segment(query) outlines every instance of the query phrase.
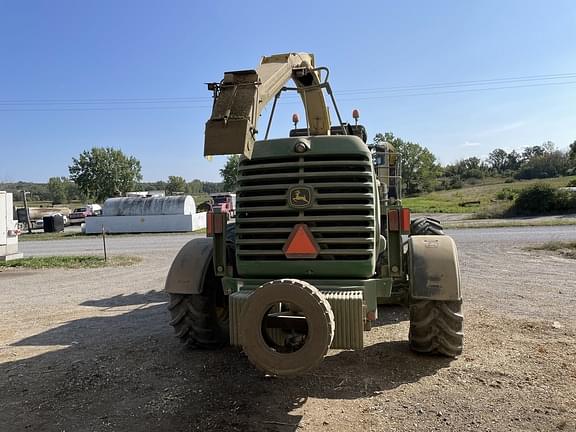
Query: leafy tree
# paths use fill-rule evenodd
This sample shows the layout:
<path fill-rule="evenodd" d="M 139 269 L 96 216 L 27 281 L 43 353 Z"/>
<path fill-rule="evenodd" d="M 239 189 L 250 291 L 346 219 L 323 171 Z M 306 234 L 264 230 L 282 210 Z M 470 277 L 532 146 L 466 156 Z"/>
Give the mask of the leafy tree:
<path fill-rule="evenodd" d="M 186 185 L 187 187 L 186 181 L 183 177 L 179 176 L 168 176 L 168 182 L 166 186 L 166 191 L 168 195 L 173 195 L 177 193 L 184 193 L 186 190 Z"/>
<path fill-rule="evenodd" d="M 79 189 L 76 183 L 73 182 L 68 180 L 65 184 L 66 186 L 66 191 L 67 199 L 69 202 L 75 200 L 79 200 L 84 201 L 85 198 Z"/>
<path fill-rule="evenodd" d="M 541 147 L 544 151 L 544 152 L 548 154 L 553 153 L 556 149 L 556 148 L 555 144 L 551 141 L 547 141 L 543 143 Z"/>
<path fill-rule="evenodd" d="M 207 194 L 220 192 L 229 191 L 222 182 L 202 182 L 202 190 Z"/>
<path fill-rule="evenodd" d="M 0 190 L 15 194 L 14 195 L 14 200 L 20 200 L 21 195 L 21 191 L 26 191 L 30 192 L 29 201 L 51 201 L 51 196 L 46 183 L 39 183 L 25 182 L 19 181 L 15 183 L 0 183 Z"/>
<path fill-rule="evenodd" d="M 201 181 L 197 179 L 196 179 L 186 185 L 186 192 L 189 194 L 195 195 L 200 194 L 203 192 L 203 186 Z"/>
<path fill-rule="evenodd" d="M 225 190 L 231 192 L 235 191 L 237 186 L 238 170 L 239 163 L 240 159 L 240 155 L 229 155 L 227 161 L 225 165 L 220 171 L 220 175 L 222 176 Z"/>
<path fill-rule="evenodd" d="M 504 149 L 497 148 L 490 153 L 488 157 L 488 161 L 493 170 L 498 173 L 502 173 L 507 167 L 508 154 Z"/>
<path fill-rule="evenodd" d="M 54 204 L 61 204 L 66 202 L 68 198 L 67 197 L 67 184 L 66 178 L 62 177 L 51 177 L 48 182 L 48 189 L 50 194 L 50 198 Z"/>
<path fill-rule="evenodd" d="M 513 152 L 508 153 L 506 160 L 506 169 L 513 171 L 517 171 L 520 167 L 522 163 L 522 156 L 515 150 L 511 151 Z"/>
<path fill-rule="evenodd" d="M 395 136 L 390 132 L 383 134 L 377 134 L 374 139 L 374 143 L 387 142 L 392 144 L 398 153 L 400 158 L 403 187 L 407 194 L 412 194 L 424 191 L 432 191 L 441 173 L 441 167 L 436 161 L 436 157 L 426 148 L 418 144 L 403 140 Z"/>
<path fill-rule="evenodd" d="M 516 175 L 517 178 L 522 179 L 544 178 L 555 177 L 566 174 L 570 166 L 570 162 L 568 159 L 567 155 L 560 151 L 554 151 L 554 152 L 532 157 L 530 160 L 524 163 Z"/>
<path fill-rule="evenodd" d="M 145 182 L 139 183 L 133 188 L 138 191 L 166 191 L 167 187 L 167 183 L 164 181 L 159 181 L 155 182 Z"/>
<path fill-rule="evenodd" d="M 570 144 L 568 152 L 569 159 L 576 161 L 576 140 Z"/>
<path fill-rule="evenodd" d="M 109 197 L 124 194 L 134 188 L 136 182 L 142 179 L 140 162 L 132 156 L 126 156 L 122 151 L 110 147 L 104 148 L 93 147 L 90 151 L 85 151 L 80 154 L 78 158 L 73 158 L 73 163 L 69 166 L 70 178 L 75 182 L 82 193 L 88 198 L 102 201 Z"/>
<path fill-rule="evenodd" d="M 448 177 L 452 177 L 457 176 L 466 179 L 473 178 L 482 179 L 484 176 L 484 172 L 486 168 L 478 157 L 471 157 L 466 159 L 458 161 L 453 165 L 448 165 L 445 169 L 445 175 Z"/>
<path fill-rule="evenodd" d="M 535 145 L 537 146 L 529 146 L 525 148 L 522 154 L 523 159 L 526 163 L 527 162 L 533 158 L 536 157 L 540 157 L 544 155 L 546 153 L 546 149 L 542 146 Z"/>
<path fill-rule="evenodd" d="M 476 157 L 472 157 L 465 159 L 462 161 L 465 168 L 465 170 L 469 170 L 476 169 L 480 170 L 481 168 L 481 162 L 480 158 Z"/>

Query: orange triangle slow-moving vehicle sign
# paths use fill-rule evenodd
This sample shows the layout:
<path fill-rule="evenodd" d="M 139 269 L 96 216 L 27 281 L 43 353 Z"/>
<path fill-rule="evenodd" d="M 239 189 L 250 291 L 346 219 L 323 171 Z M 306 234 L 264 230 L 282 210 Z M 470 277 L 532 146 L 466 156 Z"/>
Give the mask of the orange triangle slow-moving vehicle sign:
<path fill-rule="evenodd" d="M 296 224 L 283 248 L 283 251 L 286 257 L 290 259 L 298 258 L 303 259 L 312 259 L 316 258 L 320 250 L 318 245 L 308 227 L 306 224 Z"/>

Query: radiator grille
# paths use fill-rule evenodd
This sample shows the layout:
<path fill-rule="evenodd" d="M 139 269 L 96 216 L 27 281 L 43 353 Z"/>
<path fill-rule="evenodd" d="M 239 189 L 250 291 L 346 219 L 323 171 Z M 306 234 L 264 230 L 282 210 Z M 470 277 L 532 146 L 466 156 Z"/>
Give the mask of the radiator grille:
<path fill-rule="evenodd" d="M 239 187 L 237 191 L 236 247 L 238 261 L 287 261 L 282 249 L 295 224 L 304 223 L 309 227 L 321 249 L 316 261 L 348 261 L 371 260 L 374 254 L 375 240 L 375 223 L 373 173 L 372 163 L 367 154 L 330 154 L 264 158 L 241 161 L 239 168 Z M 312 188 L 312 205 L 306 209 L 294 209 L 288 205 L 288 188 L 296 185 L 305 185 Z"/>

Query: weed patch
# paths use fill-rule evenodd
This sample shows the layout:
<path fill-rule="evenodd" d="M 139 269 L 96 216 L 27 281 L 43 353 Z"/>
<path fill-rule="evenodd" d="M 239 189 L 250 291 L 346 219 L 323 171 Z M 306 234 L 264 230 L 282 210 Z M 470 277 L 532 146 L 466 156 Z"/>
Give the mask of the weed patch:
<path fill-rule="evenodd" d="M 534 245 L 524 248 L 531 251 L 538 250 L 542 250 L 555 252 L 563 256 L 570 258 L 576 259 L 576 241 L 570 241 L 566 242 L 560 241 L 553 241 L 538 245 Z"/>
<path fill-rule="evenodd" d="M 74 269 L 125 266 L 129 266 L 140 262 L 142 258 L 131 256 L 114 256 L 105 261 L 103 257 L 93 256 L 48 256 L 46 257 L 33 257 L 25 258 L 4 262 L 0 262 L 0 269 L 7 268 L 23 268 L 34 269 L 57 268 Z"/>

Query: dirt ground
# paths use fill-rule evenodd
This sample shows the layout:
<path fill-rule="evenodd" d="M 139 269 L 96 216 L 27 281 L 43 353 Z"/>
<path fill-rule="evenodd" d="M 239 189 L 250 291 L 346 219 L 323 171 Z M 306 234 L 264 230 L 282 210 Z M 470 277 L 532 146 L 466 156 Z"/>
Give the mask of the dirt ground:
<path fill-rule="evenodd" d="M 0 271 L 0 431 L 298 431 L 576 431 L 576 261 L 545 252 L 527 252 L 521 247 L 537 240 L 576 238 L 574 226 L 526 229 L 457 230 L 452 233 L 459 246 L 465 301 L 465 352 L 456 360 L 412 354 L 407 345 L 408 318 L 401 307 L 384 308 L 379 325 L 366 334 L 366 348 L 361 351 L 332 351 L 319 368 L 299 378 L 279 379 L 265 377 L 253 368 L 242 353 L 232 348 L 217 352 L 188 351 L 179 345 L 167 323 L 166 296 L 160 291 L 170 263 L 180 245 L 172 244 L 154 252 L 142 252 L 143 262 L 135 267 L 79 270 Z"/>

